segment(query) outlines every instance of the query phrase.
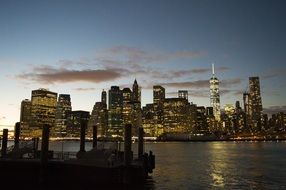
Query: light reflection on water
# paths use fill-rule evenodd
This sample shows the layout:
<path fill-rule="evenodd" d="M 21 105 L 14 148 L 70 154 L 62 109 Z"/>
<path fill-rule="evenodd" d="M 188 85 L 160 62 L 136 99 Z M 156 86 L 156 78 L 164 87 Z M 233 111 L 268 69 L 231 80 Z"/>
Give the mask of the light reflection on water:
<path fill-rule="evenodd" d="M 157 167 L 154 172 L 153 177 L 156 182 L 155 187 L 159 189 L 163 188 L 168 189 L 254 189 L 286 189 L 286 159 L 284 155 L 286 155 L 286 143 L 266 142 L 256 142 L 258 143 L 242 142 L 238 143 L 234 142 L 207 142 L 203 143 L 197 142 L 195 143 L 167 143 L 147 144 L 147 147 L 153 150 L 156 155 Z"/>
<path fill-rule="evenodd" d="M 143 189 L 221 189 L 286 189 L 286 143 L 284 142 L 166 142 L 162 143 L 145 143 L 145 152 L 152 150 L 156 157 L 156 167 L 147 184 Z M 59 142 L 50 142 L 50 149 L 60 151 L 63 145 L 64 150 L 69 151 L 77 151 L 79 148 L 79 142 L 71 142 L 73 141 L 62 144 Z M 91 147 L 91 142 L 86 142 L 86 148 L 88 151 Z M 133 144 L 133 150 L 136 154 L 137 148 L 137 144 Z M 120 146 L 123 148 L 123 144 Z"/>

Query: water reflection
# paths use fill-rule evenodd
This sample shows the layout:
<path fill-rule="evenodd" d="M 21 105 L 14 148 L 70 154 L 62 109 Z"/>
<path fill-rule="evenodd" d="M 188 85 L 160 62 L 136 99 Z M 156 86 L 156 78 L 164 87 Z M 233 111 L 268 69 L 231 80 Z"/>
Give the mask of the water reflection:
<path fill-rule="evenodd" d="M 169 143 L 145 143 L 145 152 L 152 150 L 156 157 L 156 167 L 145 185 L 140 187 L 130 189 L 221 189 L 286 189 L 286 143 L 268 142 L 195 142 L 175 142 Z M 79 148 L 79 142 L 66 142 L 64 148 L 70 151 L 77 151 Z M 51 143 L 50 148 L 52 149 L 57 147 L 56 143 Z M 137 146 L 133 143 L 133 151 L 136 152 Z M 92 146 L 90 142 L 86 144 L 87 149 Z"/>
<path fill-rule="evenodd" d="M 223 176 L 223 174 L 229 166 L 227 165 L 229 164 L 227 159 L 229 158 L 225 155 L 227 155 L 227 151 L 223 145 L 224 144 L 218 143 L 209 143 L 210 149 L 210 172 L 209 170 L 210 175 L 212 178 L 211 184 L 209 185 L 216 187 L 224 187 L 225 185 L 225 180 Z"/>

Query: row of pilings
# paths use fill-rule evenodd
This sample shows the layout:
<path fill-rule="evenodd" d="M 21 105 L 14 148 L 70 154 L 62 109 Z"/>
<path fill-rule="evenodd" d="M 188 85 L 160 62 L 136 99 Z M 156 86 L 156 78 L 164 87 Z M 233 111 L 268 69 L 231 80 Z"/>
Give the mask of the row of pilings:
<path fill-rule="evenodd" d="M 126 124 L 125 126 L 124 139 L 124 164 L 127 166 L 131 164 L 132 160 L 132 125 L 130 124 Z M 42 137 L 41 148 L 40 158 L 42 165 L 46 165 L 48 161 L 49 155 L 49 142 L 50 126 L 45 124 L 46 125 L 43 125 L 42 133 Z M 81 122 L 80 137 L 80 149 L 78 153 L 77 152 L 77 157 L 80 158 L 85 152 L 85 135 L 87 126 L 87 122 Z M 142 127 L 139 127 L 138 140 L 138 159 L 142 159 L 144 146 L 144 131 Z M 8 129 L 3 129 L 2 145 L 1 154 L 1 158 L 5 158 L 7 155 L 8 133 Z M 14 149 L 18 149 L 19 147 L 20 131 L 20 124 L 18 121 L 15 126 L 14 135 Z M 97 148 L 97 126 L 93 126 L 93 143 L 92 141 L 93 148 Z M 38 139 L 33 138 L 35 146 L 37 146 Z"/>

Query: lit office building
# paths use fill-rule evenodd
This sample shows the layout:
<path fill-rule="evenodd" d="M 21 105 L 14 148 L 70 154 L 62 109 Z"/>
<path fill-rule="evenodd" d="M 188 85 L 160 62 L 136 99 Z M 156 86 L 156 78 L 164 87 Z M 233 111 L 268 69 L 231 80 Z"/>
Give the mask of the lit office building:
<path fill-rule="evenodd" d="M 243 99 L 244 115 L 244 131 L 248 131 L 250 130 L 249 125 L 249 94 L 248 92 L 244 92 L 243 95 Z"/>
<path fill-rule="evenodd" d="M 255 131 L 259 131 L 261 130 L 261 126 L 262 108 L 262 102 L 261 98 L 260 89 L 259 77 L 249 77 L 249 114 L 252 126 L 252 129 Z"/>
<path fill-rule="evenodd" d="M 52 129 L 52 135 L 58 137 L 62 137 L 66 136 L 67 122 L 70 116 L 70 112 L 72 111 L 71 103 L 71 99 L 69 94 L 59 94 L 57 105 L 56 114 L 56 125 L 54 129 L 53 131 Z"/>
<path fill-rule="evenodd" d="M 235 112 L 235 107 L 231 104 L 226 104 L 224 107 L 224 112 L 228 117 L 232 117 L 232 116 Z"/>
<path fill-rule="evenodd" d="M 96 126 L 97 128 L 97 135 L 100 136 L 105 136 L 107 135 L 108 125 L 108 115 L 107 106 L 106 102 L 107 102 L 106 92 L 107 91 L 103 90 L 101 96 L 101 102 L 96 102 L 91 113 L 88 125 L 88 136 L 91 137 L 92 137 L 93 131 L 93 126 Z"/>
<path fill-rule="evenodd" d="M 57 93 L 49 91 L 46 89 L 37 89 L 39 90 L 34 90 L 32 91 L 31 102 L 31 118 L 29 126 L 33 131 L 32 137 L 33 136 L 40 136 L 42 132 L 36 129 L 41 129 L 44 124 L 47 124 L 54 128 L 55 124 L 55 120 L 57 101 Z"/>
<path fill-rule="evenodd" d="M 215 119 L 213 112 L 213 107 L 206 107 L 206 111 L 205 116 L 206 114 L 206 120 L 208 128 L 208 130 L 212 133 L 214 133 L 218 131 L 219 129 L 219 127 L 216 120 Z"/>
<path fill-rule="evenodd" d="M 190 131 L 190 121 L 189 123 L 190 117 L 190 109 L 188 101 L 186 99 L 178 98 L 166 98 L 163 105 L 163 113 L 164 123 L 163 121 L 164 128 L 163 128 L 165 133 L 186 133 Z"/>
<path fill-rule="evenodd" d="M 153 85 L 153 100 L 154 118 L 154 125 L 158 130 L 163 129 L 163 119 L 164 121 L 163 114 L 163 109 L 165 97 L 165 88 L 159 85 L 155 85 L 154 87 Z"/>
<path fill-rule="evenodd" d="M 189 100 L 188 99 L 188 91 L 186 90 L 179 90 L 178 93 L 178 97 L 181 98 Z"/>
<path fill-rule="evenodd" d="M 213 116 L 214 115 L 213 111 L 213 107 L 206 107 L 206 115 L 209 116 Z"/>
<path fill-rule="evenodd" d="M 20 122 L 24 122 L 26 123 L 30 121 L 31 111 L 31 101 L 28 99 L 26 99 L 22 101 L 21 104 L 20 118 Z"/>
<path fill-rule="evenodd" d="M 213 108 L 214 115 L 216 120 L 219 121 L 220 121 L 220 102 L 219 85 L 219 80 L 215 77 L 214 64 L 212 64 L 212 76 L 209 82 L 210 82 L 210 103 Z"/>
<path fill-rule="evenodd" d="M 269 126 L 271 126 L 272 130 L 274 130 L 276 132 L 285 132 L 286 130 L 286 114 L 283 113 L 283 112 L 279 112 L 275 114 L 272 114 L 271 118 L 269 120 Z"/>
<path fill-rule="evenodd" d="M 200 134 L 207 134 L 209 131 L 207 123 L 206 110 L 207 109 L 203 106 L 197 106 L 196 109 L 196 125 L 193 131 L 195 132 L 193 133 Z"/>
<path fill-rule="evenodd" d="M 25 137 L 30 135 L 30 131 L 29 124 L 31 116 L 31 101 L 27 99 L 26 99 L 21 102 L 20 119 L 21 132 L 21 136 Z"/>
<path fill-rule="evenodd" d="M 68 121 L 67 132 L 67 136 L 70 137 L 80 137 L 81 126 L 82 124 L 87 126 L 90 116 L 89 112 L 85 111 L 78 110 L 80 111 L 71 111 L 69 120 Z"/>
<path fill-rule="evenodd" d="M 116 135 L 122 136 L 123 134 L 123 120 L 122 116 L 123 102 L 123 97 L 122 90 L 117 86 L 112 86 L 110 90 L 109 91 L 109 101 L 108 108 L 109 106 L 108 115 L 108 133 L 109 135 L 118 136 Z"/>
<path fill-rule="evenodd" d="M 144 133 L 148 136 L 158 136 L 163 133 L 163 131 L 162 127 L 160 132 L 154 125 L 154 119 L 153 121 L 154 115 L 154 104 L 145 104 L 147 105 L 143 107 L 142 112 L 142 125 L 144 129 Z"/>
<path fill-rule="evenodd" d="M 132 118 L 133 120 L 132 115 L 133 107 L 132 103 L 133 95 L 132 90 L 131 92 L 130 88 L 125 88 L 122 90 L 123 100 L 123 106 L 122 113 L 123 121 L 123 125 L 130 124 L 132 124 Z"/>

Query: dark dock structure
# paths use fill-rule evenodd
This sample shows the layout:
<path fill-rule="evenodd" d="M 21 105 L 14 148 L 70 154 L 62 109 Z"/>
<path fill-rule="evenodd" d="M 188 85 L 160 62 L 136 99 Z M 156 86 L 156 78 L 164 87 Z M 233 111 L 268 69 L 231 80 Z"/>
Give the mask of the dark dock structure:
<path fill-rule="evenodd" d="M 3 129 L 2 145 L 0 163 L 0 180 L 9 183 L 15 183 L 25 185 L 43 185 L 52 186 L 52 184 L 75 186 L 87 185 L 105 187 L 120 185 L 143 184 L 148 176 L 155 167 L 155 157 L 152 152 L 148 153 L 143 153 L 143 128 L 139 128 L 138 157 L 133 158 L 131 132 L 132 127 L 129 123 L 125 126 L 124 143 L 124 151 L 116 150 L 101 149 L 97 148 L 97 127 L 93 126 L 93 148 L 89 151 L 85 151 L 85 135 L 86 123 L 81 124 L 80 148 L 73 159 L 62 155 L 62 159 L 55 159 L 54 151 L 49 151 L 49 137 L 50 125 L 44 125 L 42 131 L 41 150 L 37 149 L 39 141 L 38 137 L 33 139 L 32 143 L 24 147 L 20 146 L 19 136 L 20 132 L 20 128 L 19 124 L 15 124 L 14 147 L 7 147 L 8 135 L 8 129 Z M 24 155 L 29 155 L 28 157 Z"/>

